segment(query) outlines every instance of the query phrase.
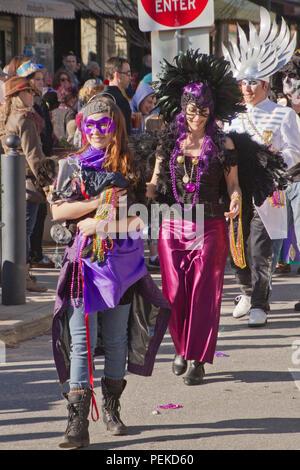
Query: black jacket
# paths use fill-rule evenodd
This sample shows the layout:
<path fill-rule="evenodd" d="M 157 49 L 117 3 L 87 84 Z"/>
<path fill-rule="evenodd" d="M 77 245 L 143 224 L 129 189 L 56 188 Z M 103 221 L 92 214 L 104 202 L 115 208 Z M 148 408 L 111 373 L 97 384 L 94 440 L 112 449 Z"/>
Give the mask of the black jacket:
<path fill-rule="evenodd" d="M 34 108 L 37 113 L 44 119 L 45 125 L 40 135 L 41 139 L 43 152 L 47 156 L 51 156 L 53 148 L 53 128 L 49 111 L 48 107 L 44 99 L 38 95 L 34 95 Z"/>
<path fill-rule="evenodd" d="M 132 134 L 131 133 L 131 109 L 128 101 L 121 91 L 117 86 L 108 86 L 107 85 L 102 93 L 107 93 L 108 95 L 112 95 L 115 99 L 118 106 L 121 110 L 125 118 L 126 123 L 126 127 L 128 135 Z"/>

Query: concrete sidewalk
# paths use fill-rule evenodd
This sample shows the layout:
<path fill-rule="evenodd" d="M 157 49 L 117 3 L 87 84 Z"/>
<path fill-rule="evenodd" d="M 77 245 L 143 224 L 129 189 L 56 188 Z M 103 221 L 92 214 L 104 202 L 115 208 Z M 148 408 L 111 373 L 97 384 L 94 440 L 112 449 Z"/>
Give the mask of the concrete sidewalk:
<path fill-rule="evenodd" d="M 38 293 L 26 292 L 26 303 L 22 305 L 4 305 L 0 304 L 0 340 L 4 342 L 7 347 L 13 347 L 18 345 L 18 343 L 28 340 L 49 332 L 51 325 L 55 300 L 56 288 L 59 271 L 58 269 L 32 269 L 32 274 L 36 277 L 39 284 L 48 287 L 48 291 L 44 293 Z"/>

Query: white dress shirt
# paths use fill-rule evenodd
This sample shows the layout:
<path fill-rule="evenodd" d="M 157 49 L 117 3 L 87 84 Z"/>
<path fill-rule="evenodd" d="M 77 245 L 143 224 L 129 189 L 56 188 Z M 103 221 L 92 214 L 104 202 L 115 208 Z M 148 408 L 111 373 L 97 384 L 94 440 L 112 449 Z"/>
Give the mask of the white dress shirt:
<path fill-rule="evenodd" d="M 239 114 L 237 118 L 232 121 L 231 125 L 225 124 L 224 129 L 225 132 L 234 131 L 241 133 L 247 132 L 254 140 L 261 144 L 265 144 L 263 137 L 263 131 L 272 131 L 272 136 L 270 143 L 274 150 L 280 152 L 289 168 L 300 161 L 300 119 L 294 110 L 265 99 L 255 106 L 247 105 L 247 113 Z M 271 239 L 283 239 L 287 237 L 287 213 L 286 206 L 280 208 L 271 206 L 269 198 L 261 206 L 256 208 Z"/>

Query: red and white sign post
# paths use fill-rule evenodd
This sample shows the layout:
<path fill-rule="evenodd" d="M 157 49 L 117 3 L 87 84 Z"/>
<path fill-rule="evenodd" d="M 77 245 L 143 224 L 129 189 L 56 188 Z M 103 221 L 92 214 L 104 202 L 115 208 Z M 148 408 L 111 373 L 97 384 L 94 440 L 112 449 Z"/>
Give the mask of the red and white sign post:
<path fill-rule="evenodd" d="M 139 24 L 141 31 L 150 31 L 189 28 L 195 28 L 211 26 L 214 21 L 213 1 L 209 0 L 138 0 Z"/>
<path fill-rule="evenodd" d="M 152 68 L 153 80 L 160 71 L 160 63 L 163 58 L 171 62 L 180 51 L 184 51 L 191 48 L 198 49 L 204 53 L 209 53 L 209 27 L 213 25 L 214 21 L 214 0 L 138 0 L 138 5 L 139 27 L 141 31 L 146 32 L 151 31 L 152 59 Z"/>

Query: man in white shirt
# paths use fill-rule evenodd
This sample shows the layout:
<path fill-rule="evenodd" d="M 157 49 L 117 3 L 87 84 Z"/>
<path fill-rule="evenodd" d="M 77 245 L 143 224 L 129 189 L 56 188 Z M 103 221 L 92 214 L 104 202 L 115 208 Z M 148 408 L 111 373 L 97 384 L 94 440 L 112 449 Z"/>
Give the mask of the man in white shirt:
<path fill-rule="evenodd" d="M 252 219 L 244 222 L 244 239 L 249 235 L 248 245 L 251 255 L 251 269 L 249 266 L 243 270 L 236 268 L 236 273 L 241 287 L 242 295 L 233 313 L 234 317 L 241 317 L 250 311 L 249 326 L 260 326 L 266 323 L 266 310 L 268 310 L 269 296 L 269 286 L 272 264 L 273 240 L 286 238 L 287 229 L 286 206 L 278 207 L 272 207 L 269 198 L 263 205 L 263 210 L 256 207 Z M 274 103 L 267 99 L 268 83 L 262 80 L 250 79 L 243 79 L 241 83 L 242 91 L 247 108 L 247 112 L 239 115 L 227 129 L 241 133 L 246 132 L 260 144 L 271 145 L 272 149 L 281 153 L 288 167 L 294 166 L 300 159 L 300 120 L 294 110 Z M 274 257 L 279 256 L 275 246 Z M 248 223 L 248 231 L 245 227 Z"/>
<path fill-rule="evenodd" d="M 259 35 L 254 26 L 249 22 L 250 36 L 249 43 L 243 31 L 238 25 L 240 50 L 234 43 L 227 49 L 223 47 L 224 56 L 229 60 L 234 75 L 240 83 L 247 110 L 232 121 L 231 126 L 225 126 L 225 130 L 235 131 L 239 133 L 248 133 L 256 141 L 269 147 L 273 150 L 281 153 L 288 167 L 294 166 L 300 160 L 300 121 L 295 111 L 290 108 L 284 107 L 270 101 L 267 97 L 269 78 L 289 61 L 295 47 L 296 36 L 290 42 L 290 33 L 284 21 L 276 39 L 277 29 L 276 22 L 272 26 L 269 12 L 261 7 L 261 22 Z M 237 318 L 250 313 L 248 325 L 253 327 L 266 325 L 267 319 L 267 312 L 269 308 L 269 293 L 272 270 L 273 241 L 287 238 L 287 212 L 284 193 L 276 193 L 273 198 L 269 198 L 259 207 L 254 206 L 253 213 L 247 215 L 248 219 L 243 221 L 244 240 L 246 245 L 245 252 L 249 254 L 247 261 L 247 267 L 243 270 L 236 267 L 236 275 L 241 288 L 242 294 L 232 316 Z M 275 257 L 279 254 L 277 248 Z"/>

